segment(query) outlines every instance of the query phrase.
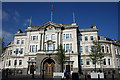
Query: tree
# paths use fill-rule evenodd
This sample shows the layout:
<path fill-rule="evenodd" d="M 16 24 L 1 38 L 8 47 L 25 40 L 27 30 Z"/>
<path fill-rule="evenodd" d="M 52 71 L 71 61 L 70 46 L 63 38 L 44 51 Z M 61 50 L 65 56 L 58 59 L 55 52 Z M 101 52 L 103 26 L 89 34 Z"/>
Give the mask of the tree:
<path fill-rule="evenodd" d="M 0 39 L 0 55 L 1 55 L 4 49 L 4 46 L 5 42 L 3 40 L 5 39 L 1 38 Z"/>
<path fill-rule="evenodd" d="M 100 63 L 100 68 L 101 66 L 101 65 L 103 62 L 103 57 L 105 56 L 104 53 L 101 52 L 101 43 L 100 45 L 99 41 L 93 41 L 93 45 L 94 44 L 91 48 L 91 52 L 89 56 L 90 56 L 90 58 L 95 65 L 95 73 L 96 71 L 96 64 L 99 63 Z"/>
<path fill-rule="evenodd" d="M 64 63 L 65 57 L 65 49 L 64 51 L 63 47 L 61 43 L 58 47 L 55 59 L 56 61 L 60 66 L 61 71 L 63 72 Z"/>

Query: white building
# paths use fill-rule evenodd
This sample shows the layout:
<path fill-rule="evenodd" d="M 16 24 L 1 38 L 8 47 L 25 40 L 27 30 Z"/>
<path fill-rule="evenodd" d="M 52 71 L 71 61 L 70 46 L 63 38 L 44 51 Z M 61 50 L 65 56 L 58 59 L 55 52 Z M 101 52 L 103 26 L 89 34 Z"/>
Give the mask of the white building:
<path fill-rule="evenodd" d="M 34 65 L 36 74 L 42 74 L 42 70 L 44 69 L 45 70 L 44 73 L 46 75 L 52 75 L 53 72 L 59 72 L 60 70 L 60 65 L 55 61 L 56 51 L 58 45 L 62 44 L 65 51 L 66 58 L 65 62 L 64 67 L 65 70 L 69 70 L 72 72 L 77 72 L 81 70 L 84 71 L 90 71 L 94 69 L 94 65 L 90 60 L 89 55 L 91 51 L 91 46 L 93 46 L 92 41 L 95 40 L 99 40 L 102 45 L 102 50 L 106 55 L 104 58 L 103 65 L 102 69 L 109 71 L 115 70 L 119 68 L 120 68 L 120 45 L 117 41 L 106 38 L 107 37 L 98 36 L 98 30 L 94 24 L 90 29 L 78 29 L 78 25 L 75 24 L 77 23 L 59 24 L 55 23 L 50 21 L 50 22 L 45 23 L 44 25 L 36 26 L 30 26 L 26 29 L 26 33 L 21 33 L 23 32 L 19 29 L 15 35 L 14 33 L 14 41 L 7 45 L 6 48 L 5 52 L 3 54 L 5 55 L 2 57 L 3 63 L 3 68 L 8 68 L 14 71 L 16 70 L 18 74 L 21 70 L 23 74 L 30 74 L 30 68 L 32 64 Z M 100 66 L 98 63 L 97 66 L 98 70 L 100 67 Z M 79 57 L 79 53 L 80 55 L 82 57 Z"/>

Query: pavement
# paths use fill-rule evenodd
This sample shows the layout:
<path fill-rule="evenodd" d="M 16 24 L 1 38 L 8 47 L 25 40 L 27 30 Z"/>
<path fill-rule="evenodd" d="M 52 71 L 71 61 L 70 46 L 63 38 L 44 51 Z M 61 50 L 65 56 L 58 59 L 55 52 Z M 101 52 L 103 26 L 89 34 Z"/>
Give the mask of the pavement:
<path fill-rule="evenodd" d="M 0 71 L 0 80 L 2 79 L 2 71 Z"/>
<path fill-rule="evenodd" d="M 42 76 L 38 75 L 35 75 L 35 78 L 32 78 L 32 75 L 9 75 L 8 78 L 0 79 L 2 80 L 72 80 L 72 78 L 66 79 L 56 78 L 52 78 L 52 76 L 46 76 L 44 77 L 46 78 L 42 79 Z M 107 79 L 99 79 L 101 80 L 120 80 L 120 74 L 119 77 L 117 78 L 112 79 L 110 75 L 107 75 Z M 98 80 L 98 79 L 91 79 L 86 77 L 86 79 L 85 78 L 85 76 L 83 75 L 79 77 L 80 79 L 78 80 Z"/>

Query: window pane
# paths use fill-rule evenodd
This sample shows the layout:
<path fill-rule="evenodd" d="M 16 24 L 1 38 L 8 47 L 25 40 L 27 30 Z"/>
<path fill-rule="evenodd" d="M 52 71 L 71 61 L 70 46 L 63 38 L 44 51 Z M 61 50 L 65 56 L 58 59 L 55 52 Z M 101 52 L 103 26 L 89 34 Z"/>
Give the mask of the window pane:
<path fill-rule="evenodd" d="M 85 51 L 88 52 L 88 46 L 85 46 Z"/>
<path fill-rule="evenodd" d="M 69 39 L 69 34 L 66 34 L 66 39 Z"/>
<path fill-rule="evenodd" d="M 91 52 L 94 52 L 94 46 L 91 46 Z"/>
<path fill-rule="evenodd" d="M 90 60 L 88 59 L 86 59 L 86 65 L 90 65 Z"/>
<path fill-rule="evenodd" d="M 88 37 L 86 35 L 85 37 L 85 41 L 88 41 Z"/>
<path fill-rule="evenodd" d="M 48 50 L 52 50 L 52 44 L 48 44 Z"/>
<path fill-rule="evenodd" d="M 10 55 L 12 55 L 12 50 L 10 50 Z"/>
<path fill-rule="evenodd" d="M 65 33 L 64 35 L 64 40 L 65 38 Z"/>
<path fill-rule="evenodd" d="M 53 50 L 55 50 L 55 44 L 53 44 Z"/>
<path fill-rule="evenodd" d="M 79 36 L 79 41 L 82 41 L 82 36 Z"/>
<path fill-rule="evenodd" d="M 106 59 L 103 59 L 103 64 L 106 65 Z"/>
<path fill-rule="evenodd" d="M 65 49 L 65 43 L 64 45 L 64 51 Z"/>
<path fill-rule="evenodd" d="M 108 59 L 108 65 L 112 65 L 110 63 L 110 59 Z"/>
<path fill-rule="evenodd" d="M 36 44 L 36 51 L 37 53 L 37 48 L 38 46 Z"/>
<path fill-rule="evenodd" d="M 19 65 L 22 65 L 22 60 L 19 60 Z"/>
<path fill-rule="evenodd" d="M 93 39 L 94 41 L 93 36 L 90 37 L 92 41 Z"/>
<path fill-rule="evenodd" d="M 33 40 L 36 40 L 36 36 L 33 36 Z"/>
<path fill-rule="evenodd" d="M 52 34 L 52 40 L 56 39 L 55 38 L 55 34 Z"/>
<path fill-rule="evenodd" d="M 79 53 L 82 53 L 83 49 L 82 51 L 82 46 L 80 46 L 79 51 Z"/>
<path fill-rule="evenodd" d="M 70 49 L 72 52 L 72 42 L 70 45 Z"/>
<path fill-rule="evenodd" d="M 46 40 L 49 40 L 49 35 L 46 35 Z"/>
<path fill-rule="evenodd" d="M 20 44 L 20 40 L 17 40 L 17 44 Z"/>
<path fill-rule="evenodd" d="M 7 65 L 11 66 L 11 60 L 9 60 L 9 64 Z"/>
<path fill-rule="evenodd" d="M 66 50 L 69 50 L 69 44 L 66 44 Z"/>
<path fill-rule="evenodd" d="M 72 38 L 72 34 L 70 34 L 70 38 Z"/>
<path fill-rule="evenodd" d="M 24 40 L 22 40 L 21 44 L 24 44 Z"/>
<path fill-rule="evenodd" d="M 32 48 L 32 52 L 35 52 L 35 45 L 33 45 Z"/>
<path fill-rule="evenodd" d="M 109 47 L 107 45 L 107 53 L 109 53 Z"/>
<path fill-rule="evenodd" d="M 19 53 L 23 54 L 23 48 L 21 48 L 21 52 Z"/>
<path fill-rule="evenodd" d="M 83 59 L 80 59 L 80 62 L 82 66 L 83 64 Z"/>
<path fill-rule="evenodd" d="M 14 65 L 17 65 L 17 60 L 15 60 L 14 63 Z"/>
<path fill-rule="evenodd" d="M 102 46 L 102 52 L 104 52 L 104 46 Z"/>
<path fill-rule="evenodd" d="M 16 49 L 16 53 L 17 55 L 19 50 L 17 49 Z"/>

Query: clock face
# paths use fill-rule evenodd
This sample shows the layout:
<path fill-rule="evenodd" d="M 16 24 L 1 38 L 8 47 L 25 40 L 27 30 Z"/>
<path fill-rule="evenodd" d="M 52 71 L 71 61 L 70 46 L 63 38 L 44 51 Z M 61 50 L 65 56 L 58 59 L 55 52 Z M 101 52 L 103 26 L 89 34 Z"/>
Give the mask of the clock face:
<path fill-rule="evenodd" d="M 49 26 L 49 30 L 53 29 L 52 28 L 52 26 Z"/>

